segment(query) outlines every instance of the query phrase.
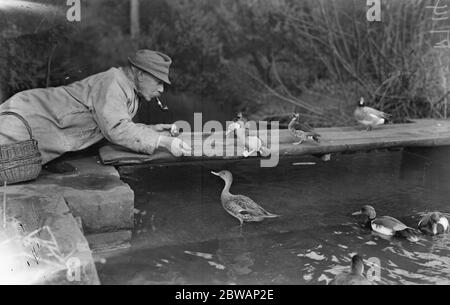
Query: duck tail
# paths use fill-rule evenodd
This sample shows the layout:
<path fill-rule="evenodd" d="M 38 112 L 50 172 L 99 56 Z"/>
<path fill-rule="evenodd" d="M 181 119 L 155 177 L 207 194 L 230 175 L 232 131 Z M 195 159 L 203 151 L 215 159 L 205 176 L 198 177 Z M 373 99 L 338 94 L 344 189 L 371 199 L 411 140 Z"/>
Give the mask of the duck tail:
<path fill-rule="evenodd" d="M 314 140 L 315 142 L 319 143 L 320 141 L 320 137 L 322 136 L 316 133 L 308 133 L 307 135 L 308 139 Z"/>
<path fill-rule="evenodd" d="M 320 143 L 320 135 L 318 134 L 314 134 L 312 137 L 315 142 Z"/>
<path fill-rule="evenodd" d="M 383 112 L 381 117 L 384 119 L 384 124 L 386 124 L 391 121 L 392 116 L 391 114 L 385 113 Z"/>
<path fill-rule="evenodd" d="M 270 213 L 266 211 L 265 210 L 266 215 L 265 213 L 264 218 L 276 218 L 281 216 L 279 215 Z"/>
<path fill-rule="evenodd" d="M 400 237 L 404 238 L 412 242 L 417 242 L 419 239 L 415 230 L 411 228 L 407 228 L 401 231 L 397 231 L 396 234 L 399 238 Z"/>

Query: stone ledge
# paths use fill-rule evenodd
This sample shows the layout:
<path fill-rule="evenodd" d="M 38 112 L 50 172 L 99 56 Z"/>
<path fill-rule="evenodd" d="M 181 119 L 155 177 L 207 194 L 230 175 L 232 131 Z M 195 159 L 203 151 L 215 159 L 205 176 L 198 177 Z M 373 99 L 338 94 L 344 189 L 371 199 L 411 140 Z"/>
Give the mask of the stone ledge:
<path fill-rule="evenodd" d="M 3 250 L 9 250 L 15 252 L 14 259 L 6 260 L 12 267 L 8 267 L 7 274 L 3 271 L 2 277 L 6 277 L 6 283 L 27 284 L 100 284 L 90 248 L 77 223 L 61 196 L 53 192 L 47 193 L 39 187 L 29 185 L 26 189 L 15 186 L 7 186 L 7 212 L 8 220 L 6 229 L 0 231 L 10 242 L 2 243 Z M 68 268 L 73 262 L 76 266 L 73 273 L 68 273 Z M 53 250 L 58 254 L 58 258 L 51 254 Z M 52 242 L 51 233 L 56 239 Z"/>
<path fill-rule="evenodd" d="M 113 251 L 121 249 L 130 248 L 130 241 L 132 236 L 132 232 L 128 230 L 125 231 L 122 231 L 103 233 L 87 235 L 86 237 L 90 245 L 93 252 L 96 253 L 108 251 Z"/>
<path fill-rule="evenodd" d="M 39 177 L 40 178 L 30 183 L 46 190 L 61 194 L 66 201 L 73 215 L 82 219 L 83 230 L 87 234 L 110 232 L 133 229 L 134 223 L 134 193 L 128 185 L 120 180 L 120 177 L 115 167 L 102 165 L 96 155 L 91 157 L 75 158 L 63 161 L 77 168 L 77 172 L 67 174 L 51 173 L 44 170 Z M 26 188 L 29 184 L 21 185 Z"/>

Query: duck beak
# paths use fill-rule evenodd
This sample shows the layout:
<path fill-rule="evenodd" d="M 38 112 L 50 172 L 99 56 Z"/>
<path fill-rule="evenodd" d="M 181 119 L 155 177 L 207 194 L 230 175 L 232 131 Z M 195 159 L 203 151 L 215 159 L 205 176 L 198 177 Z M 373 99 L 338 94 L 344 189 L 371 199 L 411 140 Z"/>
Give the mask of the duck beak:
<path fill-rule="evenodd" d="M 352 213 L 353 216 L 357 215 L 361 215 L 363 213 L 360 211 L 359 211 Z"/>
<path fill-rule="evenodd" d="M 219 173 L 217 173 L 213 171 L 211 171 L 211 173 L 217 176 L 219 176 Z"/>

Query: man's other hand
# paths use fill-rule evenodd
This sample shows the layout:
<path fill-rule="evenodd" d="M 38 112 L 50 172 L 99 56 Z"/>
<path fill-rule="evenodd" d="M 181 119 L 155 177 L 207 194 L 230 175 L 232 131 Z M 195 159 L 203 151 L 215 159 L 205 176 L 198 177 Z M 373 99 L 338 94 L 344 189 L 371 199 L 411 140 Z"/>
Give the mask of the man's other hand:
<path fill-rule="evenodd" d="M 170 135 L 175 137 L 179 135 L 178 127 L 174 124 L 157 124 L 155 125 L 154 126 L 155 130 L 159 132 L 168 131 L 170 132 Z"/>
<path fill-rule="evenodd" d="M 180 139 L 178 138 L 169 137 L 165 136 L 161 136 L 159 146 L 165 147 L 168 150 L 175 156 L 178 157 L 184 155 L 191 155 L 192 153 L 192 148 L 186 143 Z"/>

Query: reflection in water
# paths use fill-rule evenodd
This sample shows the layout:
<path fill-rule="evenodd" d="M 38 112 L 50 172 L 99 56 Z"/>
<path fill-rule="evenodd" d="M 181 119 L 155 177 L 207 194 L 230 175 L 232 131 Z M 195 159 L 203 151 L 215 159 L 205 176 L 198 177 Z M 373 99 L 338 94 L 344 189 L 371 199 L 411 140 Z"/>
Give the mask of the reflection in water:
<path fill-rule="evenodd" d="M 133 179 L 126 180 L 135 191 L 136 208 L 145 212 L 137 220 L 131 249 L 113 254 L 104 265 L 97 266 L 101 280 L 105 284 L 127 283 L 132 284 L 327 284 L 337 274 L 350 268 L 352 254 L 361 253 L 366 263 L 366 272 L 370 272 L 369 260 L 375 258 L 380 260 L 380 277 L 374 284 L 450 284 L 450 236 L 420 236 L 420 241 L 416 243 L 375 234 L 366 229 L 351 213 L 365 204 L 373 205 L 380 216 L 390 215 L 415 228 L 423 213 L 438 210 L 449 216 L 450 208 L 447 203 L 449 197 L 450 167 L 446 166 L 447 150 L 415 150 L 407 151 L 364 153 L 337 156 L 329 162 L 317 161 L 309 166 L 292 166 L 297 160 L 284 160 L 276 169 L 258 168 L 258 162 L 233 163 L 204 166 L 140 169 L 133 173 Z M 209 174 L 210 170 L 216 170 L 227 169 L 234 174 L 234 183 L 230 192 L 248 195 L 269 210 L 283 216 L 260 223 L 245 224 L 241 233 L 234 220 L 222 208 L 220 202 L 222 183 Z"/>

